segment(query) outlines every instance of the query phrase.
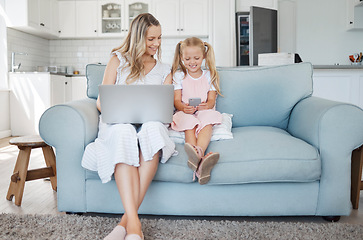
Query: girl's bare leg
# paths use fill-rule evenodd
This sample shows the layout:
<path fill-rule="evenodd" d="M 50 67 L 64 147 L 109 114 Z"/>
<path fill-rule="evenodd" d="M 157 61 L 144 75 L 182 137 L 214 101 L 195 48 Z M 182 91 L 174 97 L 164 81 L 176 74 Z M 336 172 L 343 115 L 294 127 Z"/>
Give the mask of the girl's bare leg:
<path fill-rule="evenodd" d="M 212 125 L 208 125 L 199 131 L 196 145 L 201 147 L 203 150 L 203 155 L 204 155 L 207 148 L 210 142 L 212 134 Z"/>
<path fill-rule="evenodd" d="M 183 131 L 185 132 L 185 142 L 188 143 L 189 143 L 193 145 L 197 145 L 197 139 L 195 135 L 196 127 L 195 128 L 188 130 Z"/>

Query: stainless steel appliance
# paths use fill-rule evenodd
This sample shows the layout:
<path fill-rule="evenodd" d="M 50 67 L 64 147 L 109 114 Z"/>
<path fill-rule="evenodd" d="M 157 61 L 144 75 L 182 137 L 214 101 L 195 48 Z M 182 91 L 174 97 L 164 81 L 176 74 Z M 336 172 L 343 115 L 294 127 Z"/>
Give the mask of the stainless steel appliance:
<path fill-rule="evenodd" d="M 254 65 L 258 65 L 258 53 L 277 53 L 277 10 L 270 9 L 257 7 L 251 7 L 249 12 L 236 12 L 237 42 L 237 66 L 248 65 L 252 66 Z"/>

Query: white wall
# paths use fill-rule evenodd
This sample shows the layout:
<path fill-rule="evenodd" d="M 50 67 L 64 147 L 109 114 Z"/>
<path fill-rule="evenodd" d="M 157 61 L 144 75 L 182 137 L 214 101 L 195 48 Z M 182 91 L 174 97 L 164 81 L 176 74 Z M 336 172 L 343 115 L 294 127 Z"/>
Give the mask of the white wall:
<path fill-rule="evenodd" d="M 10 125 L 9 97 L 8 85 L 7 74 L 7 60 L 6 55 L 7 57 L 6 25 L 6 21 L 4 11 L 5 0 L 0 0 L 0 117 L 0 138 L 11 136 Z"/>
<path fill-rule="evenodd" d="M 16 30 L 9 28 L 7 29 L 8 55 L 8 67 L 11 72 L 11 52 L 20 52 L 29 54 L 27 55 L 15 55 L 15 65 L 21 64 L 20 69 L 15 71 L 23 71 L 27 72 L 31 71 L 35 71 L 37 66 L 48 66 L 50 54 L 49 49 L 49 40 L 33 35 Z"/>
<path fill-rule="evenodd" d="M 6 59 L 7 53 L 7 42 L 6 25 L 5 4 L 5 0 L 0 0 L 0 89 L 6 89 L 8 88 L 7 73 L 7 57 Z"/>
<path fill-rule="evenodd" d="M 299 53 L 303 61 L 308 61 L 314 64 L 319 65 L 325 64 L 329 65 L 337 63 L 344 65 L 350 64 L 348 57 L 350 55 L 359 52 L 363 52 L 363 30 L 355 31 L 346 31 L 346 0 L 294 0 L 296 3 L 297 24 L 296 31 L 296 52 Z"/>

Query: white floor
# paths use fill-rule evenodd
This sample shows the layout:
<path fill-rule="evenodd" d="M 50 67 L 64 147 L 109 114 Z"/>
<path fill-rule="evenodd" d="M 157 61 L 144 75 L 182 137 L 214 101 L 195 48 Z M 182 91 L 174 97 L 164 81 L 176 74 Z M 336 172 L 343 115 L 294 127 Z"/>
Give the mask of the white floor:
<path fill-rule="evenodd" d="M 22 205 L 19 207 L 14 204 L 14 199 L 11 201 L 6 200 L 6 195 L 8 190 L 10 179 L 16 160 L 18 154 L 18 150 L 16 146 L 8 145 L 7 143 L 9 139 L 0 139 L 0 213 L 31 214 L 65 214 L 57 211 L 57 201 L 56 192 L 53 191 L 49 180 L 38 180 L 26 182 L 23 196 Z M 320 217 L 222 217 L 180 217 L 160 216 L 164 218 L 172 218 L 203 219 L 218 220 L 223 219 L 227 220 L 250 221 L 294 221 L 303 222 L 327 222 Z M 360 209 L 356 210 L 353 210 L 349 216 L 343 216 L 339 222 L 346 223 L 363 224 L 363 191 L 361 191 L 360 205 Z M 29 167 L 29 169 L 44 167 L 45 165 L 43 158 L 41 149 L 34 149 L 32 152 Z M 157 218 L 158 216 L 142 216 L 146 218 Z"/>

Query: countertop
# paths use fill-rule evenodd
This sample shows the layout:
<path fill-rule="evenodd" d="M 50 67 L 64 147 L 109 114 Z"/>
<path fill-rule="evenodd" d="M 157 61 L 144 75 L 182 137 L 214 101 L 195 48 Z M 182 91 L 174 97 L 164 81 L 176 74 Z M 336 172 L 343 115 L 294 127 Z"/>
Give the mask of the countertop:
<path fill-rule="evenodd" d="M 76 74 L 72 74 L 60 73 L 44 72 L 39 72 L 33 71 L 35 72 L 9 72 L 9 74 L 47 74 L 56 75 L 68 77 L 83 77 L 86 75 Z"/>
<path fill-rule="evenodd" d="M 338 69 L 336 70 L 345 69 L 356 69 L 363 70 L 363 65 L 313 65 L 313 68 L 316 69 Z"/>

